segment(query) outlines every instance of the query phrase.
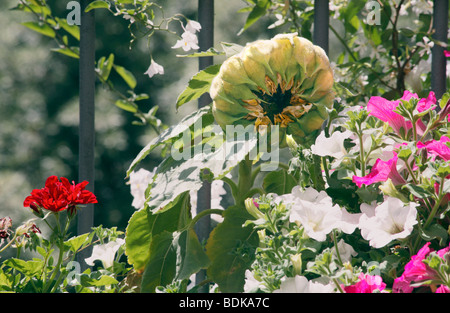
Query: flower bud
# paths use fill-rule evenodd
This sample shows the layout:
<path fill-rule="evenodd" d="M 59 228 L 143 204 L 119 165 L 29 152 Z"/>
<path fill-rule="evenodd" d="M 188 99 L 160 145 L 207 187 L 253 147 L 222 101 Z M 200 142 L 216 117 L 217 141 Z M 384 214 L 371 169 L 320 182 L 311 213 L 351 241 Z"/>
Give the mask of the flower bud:
<path fill-rule="evenodd" d="M 399 192 L 395 186 L 390 178 L 388 178 L 387 181 L 383 182 L 379 187 L 379 189 L 387 196 L 391 196 L 400 199 L 402 202 L 407 203 L 408 203 L 408 199 L 403 194 Z"/>
<path fill-rule="evenodd" d="M 245 201 L 245 207 L 248 212 L 249 213 L 254 217 L 257 219 L 262 219 L 266 216 L 258 209 L 257 205 L 259 205 L 251 198 L 247 198 Z"/>
<path fill-rule="evenodd" d="M 294 272 L 294 275 L 301 275 L 302 271 L 302 264 L 301 253 L 300 253 L 290 256 L 290 259 L 292 263 Z"/>

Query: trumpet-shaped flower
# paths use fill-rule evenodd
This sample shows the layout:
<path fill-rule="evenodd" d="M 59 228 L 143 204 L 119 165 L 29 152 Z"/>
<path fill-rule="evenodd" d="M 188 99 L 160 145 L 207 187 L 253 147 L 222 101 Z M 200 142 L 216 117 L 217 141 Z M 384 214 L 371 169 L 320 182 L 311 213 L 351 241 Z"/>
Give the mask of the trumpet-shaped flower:
<path fill-rule="evenodd" d="M 440 280 L 439 274 L 434 270 L 429 267 L 424 261 L 433 251 L 430 247 L 431 242 L 427 242 L 417 253 L 417 254 L 411 257 L 411 259 L 405 266 L 403 274 L 399 277 L 395 279 L 393 287 L 393 292 L 398 293 L 407 293 L 411 292 L 415 288 L 410 284 L 414 283 L 418 283 L 430 280 Z M 448 253 L 450 246 L 440 250 L 436 252 L 438 256 L 444 259 L 446 253 Z M 448 292 L 448 287 L 442 286 L 435 292 Z"/>
<path fill-rule="evenodd" d="M 101 261 L 104 269 L 108 269 L 113 265 L 116 253 L 119 249 L 126 241 L 123 239 L 119 238 L 115 241 L 111 241 L 105 244 L 95 245 L 93 248 L 92 254 L 90 258 L 85 259 L 86 264 L 91 265 L 89 266 L 94 266 L 94 261 L 99 260 Z"/>
<path fill-rule="evenodd" d="M 420 149 L 425 148 L 429 154 L 433 155 L 435 157 L 437 156 L 447 161 L 450 160 L 450 147 L 448 143 L 450 143 L 450 138 L 446 136 L 442 136 L 439 141 L 435 140 L 428 141 L 424 143 L 423 143 L 419 141 L 416 146 Z"/>
<path fill-rule="evenodd" d="M 329 284 L 325 285 L 319 282 L 312 281 L 308 281 L 306 277 L 298 275 L 294 277 L 284 277 L 281 283 L 280 288 L 272 292 L 276 293 L 331 293 L 335 292 L 333 285 Z"/>
<path fill-rule="evenodd" d="M 326 235 L 334 229 L 339 229 L 346 233 L 352 233 L 357 226 L 359 218 L 359 214 L 349 214 L 345 209 L 341 209 L 338 205 L 333 205 L 332 200 L 324 191 L 319 192 L 311 187 L 303 191 L 298 187 L 293 189 L 292 193 L 288 195 L 284 195 L 280 197 L 283 203 L 291 206 L 290 219 L 291 222 L 299 222 L 303 227 L 308 236 L 318 241 L 325 241 Z"/>
<path fill-rule="evenodd" d="M 382 291 L 385 289 L 386 285 L 382 280 L 381 276 L 376 275 L 372 275 L 361 273 L 360 273 L 358 282 L 354 285 L 346 286 L 343 288 L 346 293 L 372 293 L 375 291 Z"/>
<path fill-rule="evenodd" d="M 362 177 L 354 175 L 351 180 L 359 186 L 360 188 L 363 184 L 368 185 L 379 182 L 384 182 L 391 178 L 393 185 L 406 183 L 402 176 L 398 173 L 397 169 L 397 165 L 398 155 L 394 152 L 394 157 L 387 161 L 382 161 L 381 159 L 377 159 L 369 174 Z"/>
<path fill-rule="evenodd" d="M 406 205 L 400 200 L 397 198 L 387 197 L 383 203 L 375 207 L 374 212 L 372 213 L 362 215 L 359 221 L 359 226 L 363 238 L 369 241 L 370 246 L 376 248 L 380 248 L 385 246 L 395 239 L 402 239 L 410 235 L 415 224 L 417 224 L 416 215 L 417 217 L 416 203 L 410 203 Z"/>
<path fill-rule="evenodd" d="M 417 94 L 405 90 L 404 94 L 399 100 L 391 101 L 378 96 L 371 97 L 367 105 L 367 110 L 369 114 L 383 121 L 388 123 L 397 134 L 402 135 L 402 132 L 406 134 L 408 130 L 412 128 L 412 124 L 399 114 L 395 110 L 402 100 L 408 101 L 413 98 L 419 99 L 419 100 L 416 109 L 419 113 L 431 108 L 436 102 L 435 94 L 431 91 L 427 98 L 418 98 Z M 422 122 L 418 119 L 417 124 L 417 130 L 419 134 L 423 133 L 425 128 Z"/>
<path fill-rule="evenodd" d="M 341 131 L 335 131 L 329 138 L 325 137 L 325 133 L 321 132 L 319 136 L 316 139 L 315 144 L 311 146 L 312 153 L 321 156 L 330 156 L 335 158 L 339 160 L 343 158 L 347 153 L 346 149 L 344 147 L 344 141 L 352 136 L 352 131 L 339 132 Z"/>

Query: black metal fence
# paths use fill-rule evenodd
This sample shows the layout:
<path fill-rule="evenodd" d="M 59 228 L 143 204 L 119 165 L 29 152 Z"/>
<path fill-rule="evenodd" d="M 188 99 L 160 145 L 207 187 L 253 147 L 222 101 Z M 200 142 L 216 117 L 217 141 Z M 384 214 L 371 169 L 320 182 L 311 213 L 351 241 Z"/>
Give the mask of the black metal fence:
<path fill-rule="evenodd" d="M 85 14 L 84 9 L 92 0 L 81 0 L 81 7 L 82 11 L 80 33 L 80 92 L 79 159 L 79 181 L 86 180 L 93 182 L 95 177 L 94 158 L 95 136 L 94 96 L 95 92 L 95 22 L 94 9 Z M 328 54 L 329 50 L 329 0 L 315 0 L 314 5 L 314 19 L 313 42 L 322 47 Z M 214 0 L 198 0 L 198 20 L 202 26 L 202 30 L 199 35 L 199 48 L 203 51 L 213 46 L 214 40 Z M 438 99 L 444 94 L 446 86 L 446 60 L 444 54 L 444 48 L 435 44 L 432 51 L 432 88 Z M 449 0 L 434 0 L 433 26 L 434 30 L 433 38 L 442 42 L 447 42 Z M 92 204 L 78 213 L 78 233 L 88 233 L 94 224 Z M 211 185 L 205 182 L 198 195 L 197 211 L 201 211 L 210 208 L 211 196 Z M 207 238 L 210 230 L 210 221 L 208 217 L 204 217 L 198 224 L 197 232 L 200 240 Z M 213 64 L 213 57 L 199 58 L 199 70 Z M 201 107 L 210 103 L 210 99 L 206 95 L 199 99 L 198 107 Z M 81 260 L 85 259 L 88 252 L 84 254 L 79 253 L 79 263 L 84 264 Z M 92 182 L 89 186 L 92 192 L 94 187 Z"/>

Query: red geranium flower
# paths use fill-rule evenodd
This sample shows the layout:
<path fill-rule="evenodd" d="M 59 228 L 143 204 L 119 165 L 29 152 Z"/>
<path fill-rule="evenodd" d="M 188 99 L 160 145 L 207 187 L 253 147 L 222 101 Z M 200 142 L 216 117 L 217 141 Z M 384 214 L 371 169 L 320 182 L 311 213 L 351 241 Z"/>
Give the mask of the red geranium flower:
<path fill-rule="evenodd" d="M 54 212 L 58 212 L 68 210 L 72 214 L 76 210 L 76 206 L 82 204 L 97 203 L 96 196 L 91 192 L 84 189 L 89 182 L 85 181 L 76 185 L 74 182 L 70 183 L 67 178 L 61 177 L 59 180 L 57 176 L 51 176 L 46 179 L 45 187 L 41 189 L 34 189 L 31 193 L 24 201 L 24 207 L 29 207 L 37 213 L 39 214 L 40 207 L 41 208 Z"/>

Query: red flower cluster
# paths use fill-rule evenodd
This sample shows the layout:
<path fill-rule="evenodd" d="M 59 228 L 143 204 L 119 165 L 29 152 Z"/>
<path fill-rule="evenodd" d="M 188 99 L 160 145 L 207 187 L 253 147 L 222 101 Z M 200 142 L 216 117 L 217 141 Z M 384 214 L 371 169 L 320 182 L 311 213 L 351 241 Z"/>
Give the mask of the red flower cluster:
<path fill-rule="evenodd" d="M 46 179 L 45 187 L 41 189 L 34 189 L 31 193 L 24 201 L 24 207 L 29 207 L 34 211 L 39 214 L 41 208 L 51 211 L 57 212 L 68 210 L 72 215 L 76 209 L 76 206 L 82 204 L 97 203 L 96 196 L 91 192 L 84 189 L 88 183 L 86 180 L 78 184 L 70 183 L 67 178 L 61 177 L 59 180 L 57 176 L 51 176 Z"/>

